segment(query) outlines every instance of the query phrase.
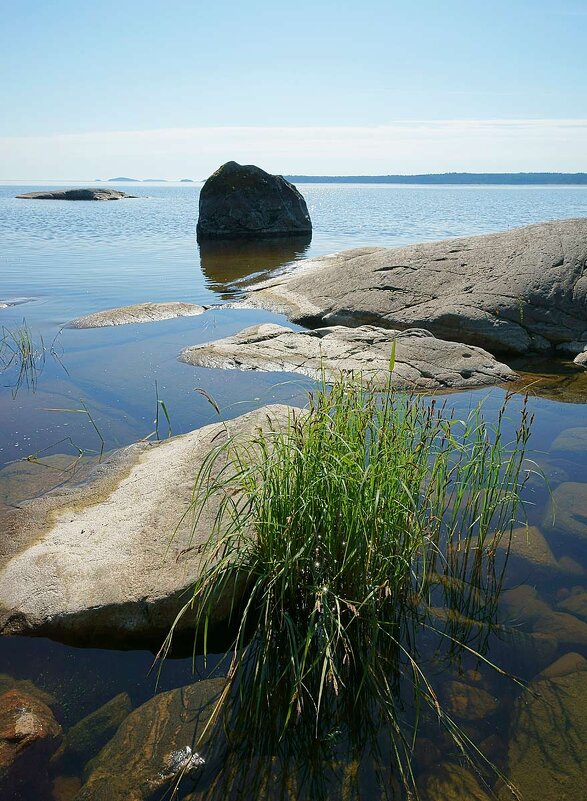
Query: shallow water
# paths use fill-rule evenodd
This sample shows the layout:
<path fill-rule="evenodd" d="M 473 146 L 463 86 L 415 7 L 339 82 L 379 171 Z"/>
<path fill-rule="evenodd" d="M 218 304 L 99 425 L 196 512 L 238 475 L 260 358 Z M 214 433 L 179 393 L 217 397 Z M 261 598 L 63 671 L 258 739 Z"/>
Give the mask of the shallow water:
<path fill-rule="evenodd" d="M 310 383 L 299 376 L 198 369 L 176 361 L 181 348 L 229 335 L 260 321 L 286 322 L 282 317 L 267 312 L 223 307 L 226 302 L 239 298 L 246 284 L 276 269 L 290 269 L 297 259 L 347 248 L 374 245 L 390 246 L 453 236 L 482 233 L 545 220 L 587 215 L 587 187 L 431 187 L 336 185 L 302 185 L 315 228 L 311 242 L 266 244 L 260 249 L 217 248 L 200 253 L 194 238 L 199 185 L 122 186 L 141 199 L 106 203 L 15 200 L 14 195 L 38 187 L 0 186 L 0 301 L 29 297 L 29 301 L 0 310 L 0 324 L 12 330 L 25 320 L 40 348 L 41 337 L 47 350 L 44 361 L 18 385 L 18 373 L 9 369 L 0 379 L 0 510 L 61 482 L 63 465 L 73 464 L 81 452 L 88 458 L 153 434 L 157 397 L 164 399 L 175 435 L 216 420 L 212 407 L 195 389 L 204 388 L 218 403 L 227 418 L 272 401 L 302 403 Z M 152 653 L 70 648 L 41 638 L 0 639 L 0 673 L 31 680 L 57 697 L 57 715 L 66 728 L 122 690 L 128 691 L 135 707 L 153 694 Z M 552 491 L 560 484 L 573 484 L 587 501 L 587 452 L 568 445 L 553 452 L 553 442 L 567 429 L 587 427 L 587 374 L 567 364 L 530 363 L 516 365 L 523 378 L 513 391 L 530 393 L 529 407 L 536 416 L 530 447 L 531 455 L 550 478 Z M 569 534 L 563 516 L 551 525 L 548 519 L 549 493 L 539 481 L 529 488 L 528 522 L 542 527 L 556 559 L 574 559 L 575 571 L 536 571 L 512 559 L 507 585 L 529 584 L 537 588 L 542 599 L 554 606 L 585 587 L 585 540 Z M 70 319 L 99 309 L 146 301 L 183 300 L 211 306 L 202 316 L 92 331 L 62 328 Z M 483 398 L 488 417 L 495 414 L 506 393 L 500 388 L 447 395 L 447 404 L 462 413 Z M 160 688 L 166 689 L 192 682 L 191 660 L 171 660 L 163 671 Z M 486 737 L 496 733 L 504 743 L 509 708 L 504 702 L 499 712 L 475 724 Z M 531 660 L 520 659 L 509 667 L 529 680 L 537 672 Z M 28 464 L 24 475 L 13 462 L 33 455 L 45 460 L 44 468 Z M 556 655 L 575 650 L 587 656 L 587 642 L 561 643 Z M 517 694 L 491 678 L 484 678 L 494 694 Z M 507 649 L 494 642 L 491 656 L 508 661 Z M 49 461 L 53 454 L 67 454 L 70 460 Z M 167 436 L 167 422 L 160 419 L 160 436 Z M 519 394 L 511 409 L 522 402 Z M 504 757 L 498 747 L 496 761 Z"/>

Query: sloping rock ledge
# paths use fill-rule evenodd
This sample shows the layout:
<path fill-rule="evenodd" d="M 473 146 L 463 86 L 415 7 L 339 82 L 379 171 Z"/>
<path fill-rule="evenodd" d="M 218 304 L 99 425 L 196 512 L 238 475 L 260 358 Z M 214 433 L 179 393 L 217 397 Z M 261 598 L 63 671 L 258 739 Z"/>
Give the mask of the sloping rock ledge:
<path fill-rule="evenodd" d="M 329 381 L 342 373 L 355 372 L 375 388 L 383 388 L 389 380 L 390 359 L 394 341 L 396 348 L 391 383 L 395 388 L 428 390 L 440 388 L 460 388 L 494 384 L 516 378 L 515 373 L 482 349 L 438 339 L 423 329 L 412 329 L 402 332 L 369 326 L 354 328 L 338 326 L 298 332 L 275 324 L 262 324 L 248 328 L 233 336 L 185 349 L 179 357 L 181 361 L 197 366 L 231 369 L 298 372 L 313 378 L 319 378 L 323 373 Z"/>
<path fill-rule="evenodd" d="M 153 322 L 180 317 L 200 315 L 205 311 L 204 307 L 196 304 L 183 302 L 163 302 L 157 303 L 148 302 L 101 311 L 77 318 L 70 322 L 67 327 L 76 329 L 95 328 L 138 323 Z"/>
<path fill-rule="evenodd" d="M 423 327 L 439 337 L 485 347 L 493 353 L 520 354 L 558 349 L 566 353 L 565 343 L 573 343 L 573 351 L 580 354 L 587 343 L 587 217 L 539 224 L 494 234 L 446 240 L 391 249 L 381 248 L 356 249 L 300 263 L 293 272 L 260 285 L 249 293 L 247 303 L 283 312 L 293 321 L 310 327 L 339 324 L 353 326 L 371 324 L 393 329 Z"/>
<path fill-rule="evenodd" d="M 118 190 L 99 188 L 84 188 L 82 189 L 72 189 L 30 192 L 21 194 L 16 196 L 17 199 L 63 200 L 74 201 L 106 201 L 124 199 L 134 199 L 138 197 Z"/>
<path fill-rule="evenodd" d="M 275 405 L 261 408 L 226 423 L 216 423 L 157 444 L 141 442 L 121 450 L 97 467 L 84 483 L 76 487 L 56 489 L 39 498 L 24 503 L 16 510 L 5 512 L 0 523 L 3 535 L 0 545 L 0 634 L 36 633 L 74 644 L 124 646 L 151 644 L 158 648 L 180 609 L 187 601 L 201 565 L 201 547 L 209 537 L 221 498 L 212 496 L 195 525 L 190 509 L 195 478 L 210 450 L 230 438 L 249 441 L 259 429 L 286 427 L 295 410 L 289 406 Z M 232 597 L 220 597 L 216 608 L 214 623 L 226 622 L 231 610 Z M 193 619 L 185 614 L 177 631 L 191 630 Z M 227 466 L 226 453 L 215 463 L 216 470 Z"/>

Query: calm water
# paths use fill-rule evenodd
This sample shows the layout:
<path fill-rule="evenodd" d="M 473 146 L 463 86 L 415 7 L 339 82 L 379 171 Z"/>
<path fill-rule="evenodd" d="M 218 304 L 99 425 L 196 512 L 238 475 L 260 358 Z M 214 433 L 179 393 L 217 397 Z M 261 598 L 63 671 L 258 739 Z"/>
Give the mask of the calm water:
<path fill-rule="evenodd" d="M 32 468 L 24 479 L 13 462 L 29 455 L 92 454 L 100 449 L 102 436 L 106 450 L 127 444 L 152 433 L 157 391 L 169 410 L 174 435 L 213 421 L 212 407 L 194 389 L 202 386 L 217 400 L 226 418 L 271 401 L 302 401 L 309 382 L 296 376 L 197 369 L 176 361 L 182 347 L 226 336 L 259 321 L 284 322 L 284 318 L 265 312 L 222 307 L 240 296 L 247 283 L 275 269 L 290 269 L 298 259 L 362 245 L 392 245 L 500 230 L 533 222 L 587 215 L 587 187 L 446 187 L 301 185 L 315 226 L 311 243 L 293 246 L 268 244 L 259 249 L 199 251 L 194 238 L 199 185 L 128 185 L 120 187 L 141 199 L 106 203 L 19 201 L 13 196 L 37 186 L 0 186 L 0 300 L 26 298 L 27 302 L 0 311 L 0 324 L 11 330 L 26 322 L 36 341 L 51 349 L 33 381 L 16 388 L 14 371 L 3 374 L 0 394 L 0 508 L 34 495 L 55 481 L 53 472 Z M 122 690 L 128 690 L 135 706 L 153 693 L 153 679 L 146 674 L 153 658 L 150 653 L 75 649 L 46 640 L 0 639 L 0 673 L 31 679 L 58 698 L 57 714 L 66 727 Z M 552 442 L 564 429 L 587 426 L 587 383 L 585 375 L 566 365 L 526 365 L 532 385 L 530 405 L 537 418 L 530 446 L 534 457 L 550 475 L 553 488 L 562 481 L 587 484 L 587 455 L 579 451 L 551 453 Z M 133 303 L 166 300 L 194 301 L 211 307 L 201 316 L 151 324 L 92 330 L 61 329 L 70 319 L 96 310 Z M 579 567 L 573 579 L 562 572 L 537 585 L 544 599 L 553 604 L 585 584 Z M 585 548 L 556 527 L 548 532 L 555 556 L 571 558 L 586 568 Z M 485 396 L 488 415 L 500 406 L 504 395 L 500 388 L 452 395 L 447 402 L 462 411 Z M 191 681 L 191 664 L 177 659 L 164 670 L 162 688 L 178 686 Z M 547 493 L 536 488 L 529 511 L 530 523 L 541 524 L 548 501 Z M 538 582 L 533 575 L 511 576 L 510 583 Z M 490 735 L 504 725 L 493 719 L 483 724 Z M 532 665 L 518 665 L 525 678 L 533 677 Z M 561 649 L 587 653 L 584 643 Z M 92 415 L 73 413 L 83 402 Z"/>

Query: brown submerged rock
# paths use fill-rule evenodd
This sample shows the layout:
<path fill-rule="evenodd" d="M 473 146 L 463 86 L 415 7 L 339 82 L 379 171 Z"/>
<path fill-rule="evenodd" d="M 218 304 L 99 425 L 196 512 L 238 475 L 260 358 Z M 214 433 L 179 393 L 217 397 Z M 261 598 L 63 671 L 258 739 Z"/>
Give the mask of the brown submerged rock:
<path fill-rule="evenodd" d="M 219 168 L 205 183 L 200 192 L 197 231 L 198 242 L 210 239 L 232 239 L 237 238 L 250 239 L 270 237 L 287 237 L 311 234 L 312 226 L 305 200 L 298 190 L 281 176 L 272 175 L 253 165 L 243 165 L 230 161 Z"/>
<path fill-rule="evenodd" d="M 84 784 L 75 801 L 150 801 L 161 798 L 183 771 L 189 772 L 201 769 L 203 761 L 197 750 L 204 747 L 209 733 L 199 742 L 225 684 L 224 679 L 211 679 L 159 694 L 132 712 L 123 722 L 115 735 L 86 768 Z"/>
<path fill-rule="evenodd" d="M 439 337 L 481 346 L 493 353 L 519 354 L 545 351 L 566 342 L 587 342 L 587 282 L 583 273 L 587 253 L 587 218 L 537 224 L 500 233 L 419 244 L 394 249 L 376 248 L 357 249 L 303 262 L 289 275 L 272 280 L 250 292 L 248 303 L 278 310 L 287 314 L 293 321 L 310 326 L 339 324 L 355 326 L 370 324 L 395 329 L 422 327 Z"/>
<path fill-rule="evenodd" d="M 587 770 L 587 706 L 584 701 L 587 696 L 587 671 L 581 671 L 547 680 L 533 681 L 517 702 L 513 710 L 509 743 L 507 776 L 519 791 L 523 801 L 578 801 L 585 798 Z M 499 796 L 500 801 L 510 801 L 512 795 L 504 789 Z"/>
<path fill-rule="evenodd" d="M 113 698 L 108 702 L 79 721 L 67 731 L 60 747 L 52 757 L 52 763 L 58 763 L 66 768 L 69 764 L 74 767 L 85 764 L 91 757 L 95 756 L 108 740 L 112 738 L 120 725 L 131 712 L 132 706 L 128 693 L 123 692 Z"/>
<path fill-rule="evenodd" d="M 485 690 L 479 687 L 475 687 L 460 681 L 450 681 L 447 685 L 445 690 L 447 710 L 453 715 L 463 720 L 470 721 L 477 721 L 485 719 L 496 711 L 499 705 L 498 701 Z"/>
<path fill-rule="evenodd" d="M 0 696 L 0 798 L 10 801 L 31 796 L 38 792 L 42 793 L 48 785 L 47 765 L 50 754 L 57 745 L 61 732 L 61 727 L 56 721 L 50 708 L 37 698 L 17 689 L 12 689 Z"/>
<path fill-rule="evenodd" d="M 429 390 L 444 388 L 463 388 L 495 384 L 514 379 L 516 374 L 482 349 L 435 338 L 431 333 L 420 329 L 401 332 L 368 326 L 353 328 L 338 326 L 298 332 L 276 324 L 260 324 L 248 328 L 233 336 L 184 349 L 179 357 L 181 361 L 198 366 L 231 369 L 298 372 L 318 380 L 324 374 L 329 381 L 347 372 L 359 375 L 375 388 L 384 388 L 390 379 L 390 359 L 395 346 L 395 359 L 390 381 L 395 388 Z"/>
<path fill-rule="evenodd" d="M 423 801 L 492 801 L 489 792 L 483 789 L 474 773 L 470 770 L 455 763 L 444 763 L 435 770 L 427 774 L 420 782 Z"/>

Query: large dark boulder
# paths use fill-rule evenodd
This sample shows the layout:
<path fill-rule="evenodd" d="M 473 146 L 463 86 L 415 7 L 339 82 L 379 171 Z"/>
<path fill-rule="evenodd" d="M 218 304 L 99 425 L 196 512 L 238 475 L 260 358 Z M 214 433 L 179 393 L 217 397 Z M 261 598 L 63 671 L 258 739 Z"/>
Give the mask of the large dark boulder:
<path fill-rule="evenodd" d="M 19 199 L 65 200 L 76 201 L 103 201 L 116 200 L 136 197 L 117 190 L 102 188 L 80 188 L 78 189 L 52 190 L 26 193 L 15 196 Z"/>
<path fill-rule="evenodd" d="M 281 176 L 272 175 L 253 165 L 240 165 L 232 161 L 223 165 L 205 182 L 200 194 L 197 230 L 198 241 L 225 239 L 306 236 L 311 232 L 312 226 L 305 200 L 298 190 Z"/>

